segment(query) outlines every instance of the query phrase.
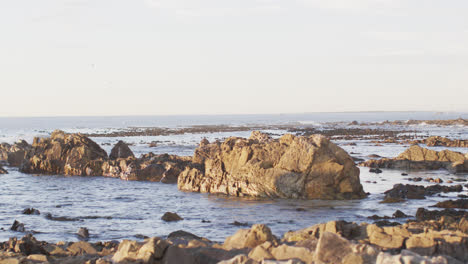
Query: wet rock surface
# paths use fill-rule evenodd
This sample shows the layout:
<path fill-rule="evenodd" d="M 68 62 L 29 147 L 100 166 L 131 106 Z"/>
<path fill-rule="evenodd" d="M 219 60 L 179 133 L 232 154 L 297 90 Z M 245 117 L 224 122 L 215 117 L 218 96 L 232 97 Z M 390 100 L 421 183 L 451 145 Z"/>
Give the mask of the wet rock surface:
<path fill-rule="evenodd" d="M 388 202 L 394 200 L 417 199 L 425 199 L 426 196 L 431 196 L 440 193 L 456 192 L 460 192 L 464 189 L 461 185 L 445 186 L 437 184 L 437 185 L 426 186 L 406 184 L 396 184 L 393 188 L 384 192 L 385 196 L 383 200 Z"/>
<path fill-rule="evenodd" d="M 468 172 L 468 163 L 467 154 L 461 154 L 463 153 L 447 150 L 437 151 L 423 148 L 417 145 L 413 145 L 397 157 L 392 159 L 384 158 L 377 160 L 369 160 L 360 164 L 360 165 L 373 168 L 385 168 L 407 170 L 431 170 L 446 169 L 455 173 L 461 173 Z"/>
<path fill-rule="evenodd" d="M 104 242 L 90 243 L 83 241 L 71 243 L 61 242 L 55 244 L 36 240 L 33 236 L 27 235 L 20 239 L 14 238 L 0 244 L 0 263 L 27 263 L 31 260 L 53 263 L 264 263 L 263 261 L 286 261 L 292 263 L 392 263 L 402 258 L 411 259 L 412 263 L 432 263 L 429 261 L 441 261 L 435 263 L 465 263 L 468 259 L 468 226 L 467 215 L 452 218 L 449 211 L 440 211 L 441 218 L 434 220 L 423 220 L 413 221 L 397 226 L 381 226 L 374 224 L 335 221 L 314 225 L 304 229 L 285 233 L 282 238 L 277 238 L 266 225 L 256 224 L 247 229 L 241 229 L 220 244 L 182 230 L 171 233 L 166 240 L 158 237 L 147 238 L 142 241 L 124 240 L 120 242 Z"/>
<path fill-rule="evenodd" d="M 434 205 L 434 207 L 443 208 L 455 208 L 464 209 L 468 209 L 468 199 L 460 199 L 456 200 L 449 200 L 441 202 L 438 202 L 438 203 Z"/>
<path fill-rule="evenodd" d="M 250 139 L 231 137 L 222 142 L 201 145 L 195 151 L 192 162 L 199 165 L 188 168 L 179 176 L 178 188 L 183 191 L 219 193 L 237 196 L 248 196 L 294 198 L 317 199 L 354 199 L 366 197 L 359 179 L 359 169 L 355 166 L 352 158 L 342 149 L 323 136 L 299 137 L 287 134 L 278 139 L 260 136 L 255 131 Z"/>

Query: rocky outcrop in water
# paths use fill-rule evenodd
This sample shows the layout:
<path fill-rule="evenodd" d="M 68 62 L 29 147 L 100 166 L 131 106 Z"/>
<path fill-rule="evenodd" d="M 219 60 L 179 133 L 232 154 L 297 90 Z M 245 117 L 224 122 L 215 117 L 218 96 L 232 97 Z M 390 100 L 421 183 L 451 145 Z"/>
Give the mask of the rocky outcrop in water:
<path fill-rule="evenodd" d="M 468 209 L 468 199 L 458 199 L 456 200 L 450 200 L 439 202 L 438 203 L 434 205 L 434 207 L 443 208 L 455 208 L 464 209 Z"/>
<path fill-rule="evenodd" d="M 7 170 L 5 170 L 1 165 L 0 168 L 0 175 L 3 174 L 8 174 Z"/>
<path fill-rule="evenodd" d="M 104 162 L 102 167 L 103 173 L 102 175 L 108 177 L 115 177 L 127 180 L 152 181 L 167 183 L 176 183 L 180 173 L 191 163 L 191 157 L 184 157 L 166 154 L 156 155 L 152 153 L 148 153 L 139 158 L 133 158 L 110 160 Z"/>
<path fill-rule="evenodd" d="M 428 146 L 436 146 L 455 147 L 468 147 L 468 140 L 460 140 L 456 139 L 452 140 L 444 137 L 438 136 L 432 136 L 423 140 L 418 140 L 411 142 L 414 144 L 425 144 Z"/>
<path fill-rule="evenodd" d="M 20 171 L 27 173 L 35 173 L 56 174 L 85 176 L 90 175 L 102 175 L 102 170 L 101 168 L 103 161 L 107 160 L 107 154 L 98 144 L 86 137 L 80 134 L 67 134 L 62 131 L 57 130 L 52 133 L 50 138 L 35 138 L 27 159 L 20 165 Z"/>
<path fill-rule="evenodd" d="M 352 158 L 342 149 L 321 135 L 315 135 L 308 137 L 298 137 L 287 134 L 278 139 L 273 139 L 255 131 L 250 139 L 231 137 L 222 142 L 207 143 L 201 144 L 195 151 L 193 158 L 194 165 L 186 169 L 183 173 L 179 175 L 178 188 L 184 191 L 218 193 L 239 196 L 251 196 L 314 199 L 354 199 L 366 197 L 359 179 L 359 169 L 355 166 Z"/>
<path fill-rule="evenodd" d="M 423 148 L 417 145 L 413 145 L 397 157 L 392 159 L 384 158 L 377 160 L 369 160 L 360 164 L 360 165 L 374 168 L 385 168 L 405 170 L 437 170 L 442 168 L 457 173 L 468 172 L 468 154 L 461 154 L 463 153 L 448 150 L 438 151 Z"/>
<path fill-rule="evenodd" d="M 26 158 L 27 160 L 28 152 L 30 151 L 31 147 L 26 141 L 22 140 L 12 145 L 5 143 L 0 144 L 0 161 L 6 161 L 10 166 L 17 167 L 21 165 Z"/>
<path fill-rule="evenodd" d="M 402 201 L 406 199 L 425 199 L 426 196 L 431 196 L 435 194 L 441 193 L 456 192 L 461 192 L 464 188 L 460 185 L 449 186 L 437 185 L 433 185 L 425 187 L 420 185 L 400 184 L 395 184 L 392 189 L 388 190 L 384 192 L 385 196 L 383 201 L 387 203 L 394 201 Z"/>
<path fill-rule="evenodd" d="M 128 158 L 132 157 L 133 158 L 135 157 L 133 153 L 129 147 L 126 143 L 120 140 L 117 144 L 113 147 L 109 156 L 110 159 Z"/>

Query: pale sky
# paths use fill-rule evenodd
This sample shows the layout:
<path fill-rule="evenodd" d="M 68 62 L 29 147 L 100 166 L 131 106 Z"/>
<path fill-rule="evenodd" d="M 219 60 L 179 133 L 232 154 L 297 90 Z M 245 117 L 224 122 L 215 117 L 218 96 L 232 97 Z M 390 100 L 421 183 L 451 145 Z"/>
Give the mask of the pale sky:
<path fill-rule="evenodd" d="M 291 113 L 330 111 L 398 111 L 409 110 L 468 111 L 468 0 L 159 0 L 0 0 L 0 116 L 111 115 L 222 114 Z"/>

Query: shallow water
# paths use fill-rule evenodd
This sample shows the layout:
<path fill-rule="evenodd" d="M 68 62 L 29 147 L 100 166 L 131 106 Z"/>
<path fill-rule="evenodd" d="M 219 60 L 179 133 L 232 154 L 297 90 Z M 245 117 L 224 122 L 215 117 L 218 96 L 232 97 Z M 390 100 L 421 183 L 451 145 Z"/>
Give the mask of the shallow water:
<path fill-rule="evenodd" d="M 150 182 L 134 182 L 111 178 L 94 177 L 37 176 L 20 173 L 16 168 L 8 168 L 9 174 L 0 176 L 0 242 L 12 236 L 21 237 L 23 233 L 13 232 L 8 230 L 15 219 L 24 223 L 27 231 L 36 232 L 35 236 L 40 240 L 53 241 L 78 241 L 75 233 L 81 226 L 90 229 L 91 241 L 137 239 L 136 235 L 155 236 L 167 236 L 170 232 L 182 229 L 216 241 L 222 241 L 241 227 L 230 225 L 235 221 L 251 224 L 260 223 L 267 224 L 278 237 L 288 230 L 296 230 L 331 220 L 363 221 L 372 222 L 366 217 L 374 214 L 390 216 L 398 209 L 409 215 L 414 215 L 418 207 L 427 207 L 439 201 L 455 197 L 460 193 L 451 193 L 420 200 L 412 200 L 397 204 L 378 204 L 382 199 L 384 191 L 390 189 L 397 183 L 406 183 L 422 185 L 431 185 L 425 181 L 416 183 L 408 181 L 408 177 L 439 177 L 444 180 L 461 178 L 466 179 L 468 175 L 453 175 L 444 170 L 428 172 L 412 172 L 406 177 L 400 175 L 404 171 L 386 170 L 381 174 L 368 173 L 368 168 L 361 168 L 361 180 L 365 191 L 370 193 L 369 197 L 361 200 L 341 201 L 298 200 L 237 198 L 227 196 L 179 192 L 177 186 Z M 199 141 L 205 137 L 211 141 L 232 136 L 249 137 L 250 131 L 236 132 L 192 134 L 151 137 L 92 138 L 108 152 L 119 139 L 125 140 L 137 156 L 147 152 L 192 155 Z M 17 128 L 13 126 L 0 128 L 0 142 L 5 141 L 13 142 L 19 138 L 31 140 L 33 136 L 46 135 L 57 128 L 70 132 L 108 131 L 113 129 L 110 124 L 104 122 L 99 126 L 93 121 L 89 127 L 78 126 L 70 127 L 63 123 L 48 122 L 48 128 L 38 127 Z M 409 145 L 387 144 L 377 147 L 374 143 L 362 141 L 334 141 L 354 156 L 366 159 L 369 154 L 377 154 L 384 157 L 393 157 L 404 151 Z M 453 138 L 468 138 L 468 130 L 463 127 L 413 126 L 414 133 L 421 134 L 447 136 Z M 176 212 L 183 217 L 183 221 L 167 223 L 160 219 L 163 214 L 168 211 Z M 40 210 L 42 215 L 22 215 L 23 209 L 32 207 Z M 51 221 L 44 216 L 48 213 L 55 217 L 67 217 L 74 221 Z M 158 141 L 158 146 L 152 148 L 147 144 L 152 141 Z M 450 148 L 466 153 L 466 148 Z M 281 135 L 286 131 L 269 131 Z M 356 146 L 344 145 L 351 142 L 356 142 Z M 466 186 L 461 194 L 467 194 Z M 446 148 L 434 147 L 438 150 Z"/>

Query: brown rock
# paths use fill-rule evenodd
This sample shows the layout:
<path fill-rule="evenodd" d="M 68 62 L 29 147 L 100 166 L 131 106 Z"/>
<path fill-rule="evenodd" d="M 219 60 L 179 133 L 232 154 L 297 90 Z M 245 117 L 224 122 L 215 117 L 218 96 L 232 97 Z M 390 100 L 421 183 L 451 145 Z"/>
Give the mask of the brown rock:
<path fill-rule="evenodd" d="M 326 263 L 341 263 L 344 258 L 352 252 L 351 243 L 347 240 L 337 235 L 330 232 L 325 232 L 320 236 L 315 253 L 317 260 Z"/>
<path fill-rule="evenodd" d="M 86 137 L 80 134 L 67 134 L 62 131 L 57 130 L 52 133 L 50 138 L 35 139 L 32 148 L 29 153 L 30 158 L 26 159 L 20 166 L 20 171 L 27 173 L 61 174 L 86 176 L 89 175 L 101 175 L 102 171 L 101 167 L 103 161 L 107 159 L 107 154 L 98 144 Z"/>
<path fill-rule="evenodd" d="M 236 232 L 233 236 L 227 237 L 224 243 L 223 247 L 227 250 L 247 248 L 253 248 L 263 243 L 268 241 L 274 243 L 278 240 L 273 236 L 270 229 L 266 225 L 260 224 L 256 224 L 251 227 L 251 229 L 241 229 Z"/>
<path fill-rule="evenodd" d="M 79 255 L 88 254 L 95 255 L 98 253 L 96 249 L 89 243 L 88 242 L 80 241 L 81 242 L 76 242 L 70 245 L 67 249 L 71 254 L 75 256 Z"/>
<path fill-rule="evenodd" d="M 455 151 L 445 150 L 439 152 L 421 147 L 417 145 L 413 145 L 397 157 L 392 159 L 385 158 L 377 160 L 370 160 L 362 163 L 359 165 L 376 168 L 386 168 L 406 170 L 437 170 L 443 168 L 455 173 L 468 172 L 468 161 L 464 154 Z"/>
<path fill-rule="evenodd" d="M 170 212 L 166 212 L 161 218 L 162 220 L 167 222 L 178 221 L 183 220 L 182 216 L 181 218 L 177 213 Z"/>
<path fill-rule="evenodd" d="M 133 153 L 129 147 L 126 143 L 120 140 L 112 149 L 110 154 L 109 157 L 111 159 L 127 158 L 131 157 L 133 158 L 135 157 Z"/>
<path fill-rule="evenodd" d="M 468 209 L 468 199 L 459 199 L 455 200 L 449 200 L 441 202 L 438 202 L 438 203 L 434 205 L 434 207 L 445 208 L 455 208 L 464 209 Z"/>
<path fill-rule="evenodd" d="M 187 167 L 185 171 L 179 175 L 178 188 L 184 191 L 219 193 L 238 196 L 280 197 L 286 198 L 325 199 L 353 199 L 366 197 L 359 179 L 359 169 L 355 166 L 352 158 L 342 149 L 321 135 L 314 135 L 310 137 L 296 137 L 292 135 L 285 135 L 277 140 L 262 138 L 256 131 L 251 139 L 230 137 L 222 143 L 217 142 L 202 146 L 196 149 L 192 162 L 200 165 Z"/>

